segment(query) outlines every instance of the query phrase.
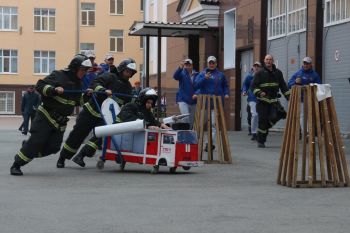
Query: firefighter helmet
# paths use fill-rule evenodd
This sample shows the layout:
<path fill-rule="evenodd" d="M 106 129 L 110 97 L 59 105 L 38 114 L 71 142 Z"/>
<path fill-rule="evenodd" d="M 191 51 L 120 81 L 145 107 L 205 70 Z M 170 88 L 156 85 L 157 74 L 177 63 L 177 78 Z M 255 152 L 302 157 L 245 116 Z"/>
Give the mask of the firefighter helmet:
<path fill-rule="evenodd" d="M 131 71 L 132 71 L 132 76 L 136 73 L 137 73 L 136 63 L 134 59 L 130 58 L 124 60 L 118 65 L 117 70 L 120 73 L 127 69 Z"/>
<path fill-rule="evenodd" d="M 157 92 L 153 89 L 149 87 L 148 87 L 141 90 L 138 96 L 138 100 L 140 104 L 144 105 L 148 99 L 152 99 L 153 101 L 153 105 L 154 105 L 158 98 Z"/>
<path fill-rule="evenodd" d="M 68 66 L 68 69 L 75 71 L 76 71 L 80 68 L 92 68 L 92 64 L 88 57 L 82 54 L 76 54 Z"/>

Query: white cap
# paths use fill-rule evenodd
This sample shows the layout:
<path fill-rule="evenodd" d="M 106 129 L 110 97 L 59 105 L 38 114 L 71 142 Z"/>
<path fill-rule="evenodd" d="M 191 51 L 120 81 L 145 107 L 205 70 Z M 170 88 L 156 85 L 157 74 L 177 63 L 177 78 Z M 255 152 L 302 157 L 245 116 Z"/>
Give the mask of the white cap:
<path fill-rule="evenodd" d="M 190 59 L 188 58 L 184 60 L 184 64 L 185 63 L 193 64 L 193 61 Z"/>
<path fill-rule="evenodd" d="M 106 60 L 108 60 L 112 58 L 114 59 L 114 58 L 113 54 L 110 53 L 106 54 L 105 59 Z"/>
<path fill-rule="evenodd" d="M 92 51 L 88 51 L 87 50 L 86 55 L 89 59 L 91 57 L 96 58 L 96 56 Z"/>
<path fill-rule="evenodd" d="M 256 61 L 253 65 L 253 66 L 257 66 L 262 67 L 262 64 L 258 61 Z"/>
<path fill-rule="evenodd" d="M 216 62 L 217 60 L 215 56 L 209 56 L 207 59 L 208 64 L 210 61 Z"/>
<path fill-rule="evenodd" d="M 303 62 L 308 63 L 312 63 L 312 59 L 309 57 L 305 57 L 303 60 Z"/>
<path fill-rule="evenodd" d="M 93 66 L 92 62 L 88 59 L 86 60 L 85 60 L 82 62 L 80 67 L 87 68 L 92 68 Z"/>

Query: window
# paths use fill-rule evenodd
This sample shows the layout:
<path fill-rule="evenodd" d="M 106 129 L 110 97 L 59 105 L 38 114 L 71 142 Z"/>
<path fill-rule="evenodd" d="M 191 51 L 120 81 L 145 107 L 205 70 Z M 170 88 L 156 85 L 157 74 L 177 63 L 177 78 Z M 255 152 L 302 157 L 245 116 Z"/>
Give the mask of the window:
<path fill-rule="evenodd" d="M 268 33 L 269 39 L 272 39 L 294 33 L 304 31 L 306 30 L 306 26 L 307 18 L 306 20 L 307 9 L 306 0 L 269 0 L 269 6 Z"/>
<path fill-rule="evenodd" d="M 170 135 L 164 135 L 163 142 L 163 144 L 175 144 L 174 137 Z"/>
<path fill-rule="evenodd" d="M 94 43 L 81 43 L 80 46 L 80 53 L 85 54 L 88 52 L 93 52 L 94 54 Z"/>
<path fill-rule="evenodd" d="M 81 16 L 82 22 L 81 20 L 81 25 L 86 26 L 94 26 L 95 24 L 95 4 L 93 3 L 82 3 L 81 6 Z"/>
<path fill-rule="evenodd" d="M 51 73 L 55 68 L 55 51 L 34 51 L 34 73 L 37 74 L 46 74 L 44 75 Z"/>
<path fill-rule="evenodd" d="M 13 31 L 18 30 L 18 16 L 17 7 L 0 7 L 0 30 L 5 31 Z"/>
<path fill-rule="evenodd" d="M 110 30 L 110 51 L 113 52 L 123 52 L 123 30 Z"/>
<path fill-rule="evenodd" d="M 49 9 L 39 8 L 35 8 L 34 11 L 34 30 L 36 31 L 47 32 L 51 32 L 55 31 L 55 9 Z"/>
<path fill-rule="evenodd" d="M 15 112 L 15 92 L 10 92 L 0 91 L 0 114 L 14 114 Z"/>
<path fill-rule="evenodd" d="M 141 6 L 140 4 L 140 9 L 143 13 L 144 9 L 144 0 L 141 0 L 140 2 Z"/>
<path fill-rule="evenodd" d="M 18 71 L 18 57 L 17 50 L 12 50 L 0 49 L 0 73 L 6 74 L 7 73 L 17 73 Z"/>
<path fill-rule="evenodd" d="M 123 2 L 125 1 L 121 0 L 110 0 L 110 13 L 113 14 L 119 15 L 123 14 L 124 11 L 123 6 Z"/>
<path fill-rule="evenodd" d="M 269 37 L 275 37 L 286 34 L 286 3 L 285 5 L 286 0 L 270 0 L 269 3 L 269 16 L 268 25 Z"/>
<path fill-rule="evenodd" d="M 235 68 L 235 63 L 236 43 L 236 11 L 237 10 L 234 9 L 227 11 L 224 14 L 224 67 L 225 69 L 230 68 Z"/>
<path fill-rule="evenodd" d="M 307 12 L 306 11 L 306 0 L 289 0 L 288 11 L 288 33 L 291 33 L 300 31 L 306 29 L 306 20 L 307 22 L 306 16 Z"/>
<path fill-rule="evenodd" d="M 325 3 L 325 24 L 326 26 L 339 23 L 350 21 L 350 0 L 326 0 Z"/>

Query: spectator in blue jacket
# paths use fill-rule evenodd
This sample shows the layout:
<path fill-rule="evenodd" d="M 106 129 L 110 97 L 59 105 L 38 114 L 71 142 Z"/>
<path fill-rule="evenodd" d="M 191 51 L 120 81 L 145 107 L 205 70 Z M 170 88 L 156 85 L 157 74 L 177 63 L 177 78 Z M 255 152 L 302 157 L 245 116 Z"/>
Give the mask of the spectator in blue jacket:
<path fill-rule="evenodd" d="M 102 67 L 98 65 L 95 61 L 96 57 L 94 53 L 91 51 L 90 51 L 86 53 L 86 55 L 92 63 L 93 67 L 89 69 L 85 75 L 82 80 L 83 86 L 83 90 L 84 90 L 88 89 L 92 81 L 97 78 L 98 73 L 102 72 Z"/>
<path fill-rule="evenodd" d="M 195 88 L 197 89 L 196 94 L 212 95 L 221 96 L 223 101 L 229 98 L 229 89 L 226 78 L 223 73 L 218 70 L 217 65 L 217 59 L 213 56 L 208 56 L 207 63 L 208 67 L 203 70 L 198 76 L 197 80 L 195 83 Z M 212 134 L 213 144 L 211 149 L 214 150 L 215 148 L 216 135 L 215 122 L 215 115 L 213 110 L 211 110 L 212 130 Z M 208 151 L 208 147 L 206 143 L 205 151 Z"/>
<path fill-rule="evenodd" d="M 191 129 L 193 125 L 196 107 L 196 98 L 194 84 L 196 80 L 198 73 L 193 68 L 193 63 L 191 59 L 184 59 L 179 65 L 173 76 L 175 80 L 179 81 L 179 89 L 176 95 L 176 101 L 179 106 L 180 114 L 190 114 L 189 117 L 182 118 L 184 123 L 189 123 Z"/>
<path fill-rule="evenodd" d="M 321 80 L 319 76 L 312 68 L 312 59 L 309 57 L 305 57 L 303 60 L 303 64 L 301 68 L 295 73 L 292 76 L 288 82 L 288 89 L 292 88 L 292 86 L 297 85 L 302 85 L 300 86 L 308 85 L 312 83 L 315 83 L 320 84 Z M 303 120 L 304 116 L 303 109 L 303 100 L 302 98 L 302 103 L 300 109 L 300 116 L 301 132 L 303 131 L 304 127 Z"/>
<path fill-rule="evenodd" d="M 248 123 L 251 129 L 252 136 L 251 140 L 256 140 L 257 138 L 258 119 L 258 115 L 256 109 L 256 104 L 257 100 L 253 92 L 250 88 L 252 82 L 254 77 L 254 74 L 260 70 L 262 66 L 263 65 L 259 62 L 255 62 L 250 73 L 247 75 L 243 83 L 242 92 L 243 96 L 247 96 L 248 108 L 246 109 L 249 109 L 248 115 L 251 115 L 250 121 L 250 123 L 248 119 Z"/>
<path fill-rule="evenodd" d="M 101 63 L 100 66 L 102 67 L 102 71 L 98 74 L 100 74 L 108 72 L 110 72 L 112 68 L 113 69 L 115 68 L 114 63 L 114 58 L 113 54 L 109 53 L 107 53 L 105 57 L 105 63 Z"/>

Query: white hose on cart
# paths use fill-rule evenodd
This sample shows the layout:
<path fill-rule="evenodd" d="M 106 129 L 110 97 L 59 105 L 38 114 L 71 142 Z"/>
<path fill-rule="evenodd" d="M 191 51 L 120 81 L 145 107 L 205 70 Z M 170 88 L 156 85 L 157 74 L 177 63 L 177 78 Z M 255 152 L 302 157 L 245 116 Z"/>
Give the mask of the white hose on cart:
<path fill-rule="evenodd" d="M 95 127 L 94 129 L 94 133 L 97 138 L 108 136 L 116 135 L 118 134 L 129 133 L 139 131 L 144 131 L 144 121 L 142 120 L 138 120 L 134 121 L 128 122 L 114 124 L 103 126 Z"/>

